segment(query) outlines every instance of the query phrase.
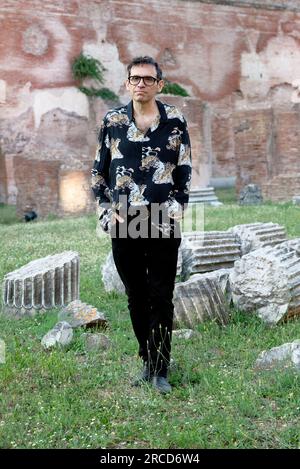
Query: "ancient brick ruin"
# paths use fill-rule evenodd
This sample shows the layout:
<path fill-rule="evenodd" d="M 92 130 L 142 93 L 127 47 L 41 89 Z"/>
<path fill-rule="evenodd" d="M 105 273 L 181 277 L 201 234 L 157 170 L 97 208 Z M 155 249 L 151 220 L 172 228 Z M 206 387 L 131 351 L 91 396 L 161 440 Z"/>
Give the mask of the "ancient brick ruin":
<path fill-rule="evenodd" d="M 71 73 L 71 61 L 82 51 L 100 60 L 105 67 L 106 85 L 118 95 L 121 103 L 129 102 L 124 85 L 127 63 L 136 55 L 152 55 L 160 62 L 167 78 L 186 88 L 191 97 L 160 96 L 161 100 L 177 104 L 188 118 L 193 148 L 193 188 L 209 186 L 211 178 L 237 176 L 237 191 L 246 184 L 255 183 L 261 187 L 264 199 L 289 200 L 300 193 L 299 123 L 300 55 L 300 3 L 295 0 L 202 0 L 194 1 L 172 0 L 172 7 L 169 1 L 88 0 L 84 1 L 30 0 L 21 8 L 22 2 L 4 0 L 0 7 L 0 202 L 16 204 L 20 215 L 29 210 L 36 210 L 41 217 L 53 213 L 61 215 L 85 213 L 95 210 L 90 188 L 90 171 L 96 146 L 96 130 L 102 117 L 111 104 L 96 98 L 88 98 L 78 90 Z"/>

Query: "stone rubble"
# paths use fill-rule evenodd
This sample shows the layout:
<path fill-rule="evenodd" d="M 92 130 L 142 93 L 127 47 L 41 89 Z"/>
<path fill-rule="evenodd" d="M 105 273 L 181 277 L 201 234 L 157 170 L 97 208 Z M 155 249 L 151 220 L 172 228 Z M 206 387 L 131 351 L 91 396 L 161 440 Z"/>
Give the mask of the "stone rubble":
<path fill-rule="evenodd" d="M 279 246 L 261 248 L 244 255 L 241 259 L 236 261 L 234 267 L 230 273 L 229 278 L 233 301 L 234 305 L 240 309 L 251 313 L 256 311 L 259 317 L 268 324 L 273 325 L 281 321 L 300 314 L 300 259 L 295 251 L 290 249 L 285 246 L 277 245 Z"/>
<path fill-rule="evenodd" d="M 102 276 L 102 280 L 104 285 L 105 291 L 109 292 L 111 291 L 115 291 L 119 293 L 125 293 L 125 288 L 123 283 L 119 275 L 114 262 L 112 251 L 110 251 L 103 265 L 101 270 Z"/>
<path fill-rule="evenodd" d="M 180 339 L 188 340 L 198 335 L 194 330 L 190 329 L 178 329 L 172 331 L 172 336 L 177 338 Z"/>
<path fill-rule="evenodd" d="M 248 184 L 240 191 L 239 200 L 239 204 L 242 205 L 258 205 L 262 203 L 263 201 L 262 192 L 261 194 L 261 189 L 258 185 L 254 184 Z"/>
<path fill-rule="evenodd" d="M 84 339 L 86 350 L 90 352 L 98 351 L 102 350 L 106 350 L 111 347 L 111 340 L 105 335 L 101 333 L 83 333 L 82 335 Z"/>
<path fill-rule="evenodd" d="M 296 340 L 290 343 L 286 343 L 278 347 L 275 347 L 269 350 L 261 352 L 255 363 L 255 368 L 261 370 L 277 368 L 288 367 L 293 366 L 296 370 L 300 371 L 300 340 Z"/>
<path fill-rule="evenodd" d="M 72 341 L 73 337 L 73 330 L 71 325 L 64 321 L 58 323 L 42 338 L 41 342 L 42 346 L 46 349 L 57 346 L 66 346 Z"/>
<path fill-rule="evenodd" d="M 105 328 L 107 325 L 107 320 L 105 317 L 104 313 L 100 312 L 94 307 L 79 300 L 77 300 L 70 303 L 58 313 L 58 319 L 61 321 L 66 321 L 74 328 L 85 326 L 90 327 L 100 326 Z"/>

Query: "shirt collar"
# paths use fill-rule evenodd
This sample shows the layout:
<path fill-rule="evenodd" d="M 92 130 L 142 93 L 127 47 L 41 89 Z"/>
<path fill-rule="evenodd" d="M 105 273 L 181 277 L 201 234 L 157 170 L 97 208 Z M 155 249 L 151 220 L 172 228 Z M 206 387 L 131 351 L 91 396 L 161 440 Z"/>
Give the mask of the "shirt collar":
<path fill-rule="evenodd" d="M 156 100 L 156 103 L 158 107 L 160 114 L 160 121 L 164 122 L 168 120 L 168 118 L 165 109 L 164 104 L 158 100 Z M 130 121 L 134 120 L 133 119 L 133 102 L 132 100 L 128 103 L 127 108 L 127 114 Z"/>

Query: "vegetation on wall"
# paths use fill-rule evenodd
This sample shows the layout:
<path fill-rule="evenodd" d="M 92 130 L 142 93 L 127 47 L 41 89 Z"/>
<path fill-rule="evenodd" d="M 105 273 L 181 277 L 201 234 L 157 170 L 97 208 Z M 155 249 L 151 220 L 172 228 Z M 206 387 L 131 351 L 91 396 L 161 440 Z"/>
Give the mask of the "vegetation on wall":
<path fill-rule="evenodd" d="M 82 86 L 78 88 L 80 89 L 79 90 L 86 94 L 88 96 L 93 96 L 100 97 L 105 100 L 117 101 L 118 97 L 114 92 L 107 88 L 96 89 L 92 87 L 88 88 Z"/>
<path fill-rule="evenodd" d="M 82 92 L 86 94 L 87 96 L 100 97 L 105 100 L 118 101 L 118 96 L 111 90 L 105 87 L 97 88 L 92 87 L 88 88 L 82 85 L 82 81 L 88 78 L 93 79 L 101 85 L 105 83 L 104 74 L 106 70 L 99 60 L 87 55 L 81 54 L 73 60 L 72 67 L 73 79 L 80 80 L 81 84 L 78 88 Z M 164 94 L 168 94 L 180 96 L 189 96 L 188 92 L 183 87 L 176 83 L 166 80 L 162 92 Z"/>
<path fill-rule="evenodd" d="M 88 78 L 93 79 L 100 84 L 104 84 L 105 80 L 103 75 L 106 70 L 100 61 L 90 56 L 85 55 L 82 53 L 73 60 L 72 67 L 72 71 L 74 79 L 82 81 Z M 93 88 L 95 87 L 88 88 L 81 85 L 78 87 L 80 91 L 84 93 L 88 96 L 100 97 L 105 100 L 118 101 L 118 96 L 114 92 L 107 88 Z"/>
<path fill-rule="evenodd" d="M 165 84 L 161 92 L 161 93 L 174 95 L 183 96 L 189 96 L 188 92 L 182 87 L 179 84 L 171 82 L 167 80 L 165 80 Z"/>
<path fill-rule="evenodd" d="M 103 72 L 106 70 L 99 60 L 89 56 L 87 56 L 82 53 L 77 57 L 75 58 L 72 64 L 72 69 L 74 78 L 77 79 L 82 80 L 86 78 L 92 78 L 98 81 L 102 84 L 104 83 Z"/>

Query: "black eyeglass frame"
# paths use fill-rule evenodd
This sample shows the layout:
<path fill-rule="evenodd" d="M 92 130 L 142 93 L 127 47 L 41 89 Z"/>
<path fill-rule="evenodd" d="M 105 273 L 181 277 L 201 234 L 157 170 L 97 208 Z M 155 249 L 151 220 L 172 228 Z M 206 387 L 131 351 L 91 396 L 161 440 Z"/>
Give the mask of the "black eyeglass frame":
<path fill-rule="evenodd" d="M 129 76 L 128 79 L 129 83 L 133 86 L 137 86 L 141 81 L 142 79 L 145 86 L 153 86 L 155 83 L 160 81 L 161 80 L 155 77 L 149 76 L 145 76 L 131 75 L 133 76 Z M 145 80 L 146 78 L 150 78 L 154 80 L 154 82 L 150 85 L 145 83 Z M 140 79 L 139 80 L 136 84 L 131 83 L 130 79 L 135 77 Z"/>

